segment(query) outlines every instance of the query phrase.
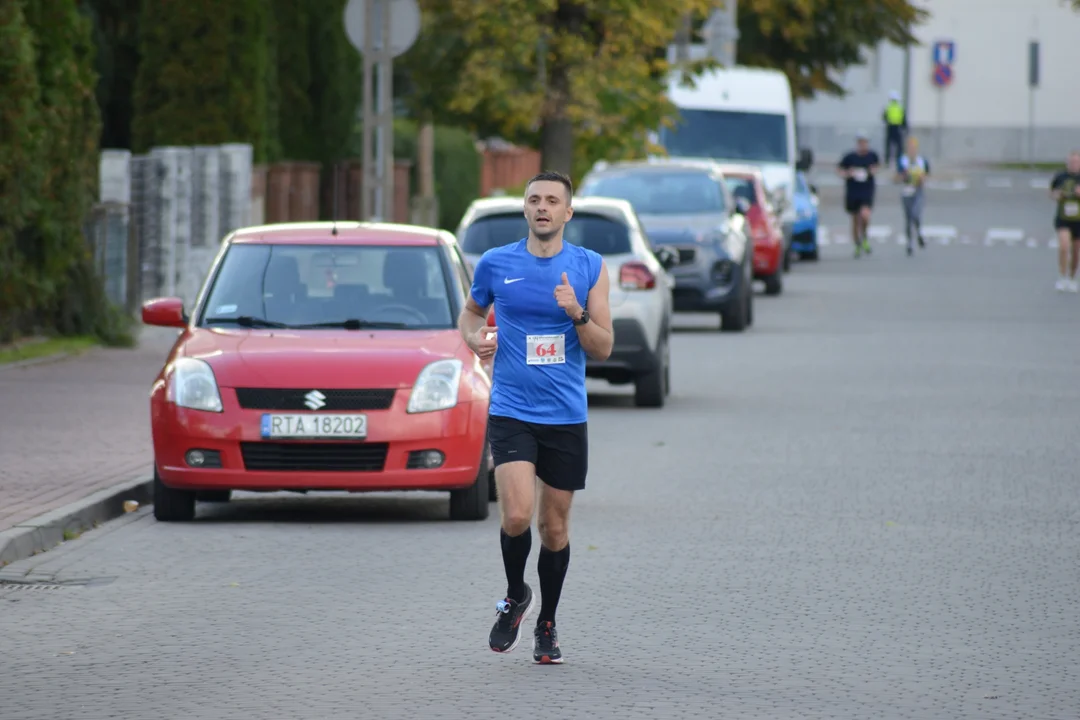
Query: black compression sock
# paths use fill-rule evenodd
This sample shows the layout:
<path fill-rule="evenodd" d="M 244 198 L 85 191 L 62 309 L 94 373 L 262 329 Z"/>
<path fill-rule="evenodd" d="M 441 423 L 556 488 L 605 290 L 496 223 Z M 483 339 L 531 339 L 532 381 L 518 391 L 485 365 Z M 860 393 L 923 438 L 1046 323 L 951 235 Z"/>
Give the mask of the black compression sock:
<path fill-rule="evenodd" d="M 554 622 L 556 610 L 558 605 L 570 558 L 570 548 L 568 543 L 562 550 L 554 551 L 542 546 L 539 553 L 538 566 L 539 581 L 542 599 L 541 609 L 538 617 L 537 624 L 548 621 Z"/>
<path fill-rule="evenodd" d="M 525 593 L 524 573 L 531 548 L 531 526 L 523 534 L 514 537 L 509 536 L 504 530 L 500 529 L 500 535 L 502 554 L 508 586 L 506 596 L 516 601 L 524 600 Z"/>

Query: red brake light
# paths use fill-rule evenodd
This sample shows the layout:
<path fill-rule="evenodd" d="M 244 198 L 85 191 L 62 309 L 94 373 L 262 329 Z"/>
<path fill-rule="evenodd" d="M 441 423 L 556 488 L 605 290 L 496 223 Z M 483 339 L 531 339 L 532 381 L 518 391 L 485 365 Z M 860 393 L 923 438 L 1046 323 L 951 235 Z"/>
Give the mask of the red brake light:
<path fill-rule="evenodd" d="M 656 277 L 645 264 L 639 261 L 631 261 L 623 264 L 620 268 L 620 286 L 626 290 L 637 290 L 651 289 L 656 286 Z"/>

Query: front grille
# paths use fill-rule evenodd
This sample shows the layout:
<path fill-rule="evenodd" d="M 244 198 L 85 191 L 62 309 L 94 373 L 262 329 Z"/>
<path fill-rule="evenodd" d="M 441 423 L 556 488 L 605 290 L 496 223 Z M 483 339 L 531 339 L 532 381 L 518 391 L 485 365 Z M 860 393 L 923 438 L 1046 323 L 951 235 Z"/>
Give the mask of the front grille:
<path fill-rule="evenodd" d="M 378 472 L 383 470 L 388 452 L 388 443 L 358 443 L 352 442 L 306 443 L 241 442 L 241 451 L 245 467 L 248 471 L 323 472 L 341 471 Z"/>
<path fill-rule="evenodd" d="M 308 411 L 313 409 L 306 404 L 308 395 L 314 391 L 321 394 L 324 405 L 315 409 L 322 412 L 370 410 L 384 410 L 389 408 L 393 401 L 395 389 L 366 389 L 320 390 L 316 388 L 290 389 L 235 388 L 240 408 L 252 410 L 285 410 Z"/>

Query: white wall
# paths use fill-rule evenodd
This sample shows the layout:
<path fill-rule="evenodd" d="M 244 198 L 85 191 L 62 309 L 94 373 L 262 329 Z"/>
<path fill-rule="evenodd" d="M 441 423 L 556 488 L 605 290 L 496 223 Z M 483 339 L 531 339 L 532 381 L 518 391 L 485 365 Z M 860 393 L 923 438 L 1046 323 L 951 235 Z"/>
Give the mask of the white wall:
<path fill-rule="evenodd" d="M 923 147 L 942 160 L 979 161 L 1059 160 L 1080 140 L 1080 14 L 1060 0 L 921 0 L 932 16 L 915 31 L 921 45 L 910 48 L 909 124 L 923 140 Z M 905 52 L 895 47 L 885 47 L 869 54 L 867 66 L 851 69 L 840 78 L 850 95 L 843 98 L 820 97 L 797 103 L 801 144 L 811 147 L 825 160 L 851 146 L 855 130 L 867 129 L 879 147 L 885 140 L 881 114 L 890 90 L 903 90 Z M 931 81 L 933 43 L 938 40 L 952 40 L 956 47 L 953 83 L 942 91 Z M 1028 43 L 1035 40 L 1041 43 L 1040 86 L 1033 94 L 1028 89 Z M 1034 122 L 1029 131 L 1029 112 Z"/>

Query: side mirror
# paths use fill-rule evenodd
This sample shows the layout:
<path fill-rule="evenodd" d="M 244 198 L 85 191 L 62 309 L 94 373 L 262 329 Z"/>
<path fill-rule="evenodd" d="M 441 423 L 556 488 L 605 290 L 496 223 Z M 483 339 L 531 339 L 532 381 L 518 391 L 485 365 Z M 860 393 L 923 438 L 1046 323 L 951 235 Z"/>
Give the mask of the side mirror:
<path fill-rule="evenodd" d="M 678 264 L 679 254 L 677 250 L 667 246 L 659 246 L 654 253 L 664 270 L 668 270 Z"/>
<path fill-rule="evenodd" d="M 807 171 L 813 166 L 813 152 L 808 148 L 801 148 L 799 152 L 799 157 L 795 167 L 801 171 Z"/>
<path fill-rule="evenodd" d="M 142 322 L 147 325 L 182 328 L 186 327 L 188 319 L 184 310 L 182 298 L 158 298 L 146 302 L 142 308 Z"/>

